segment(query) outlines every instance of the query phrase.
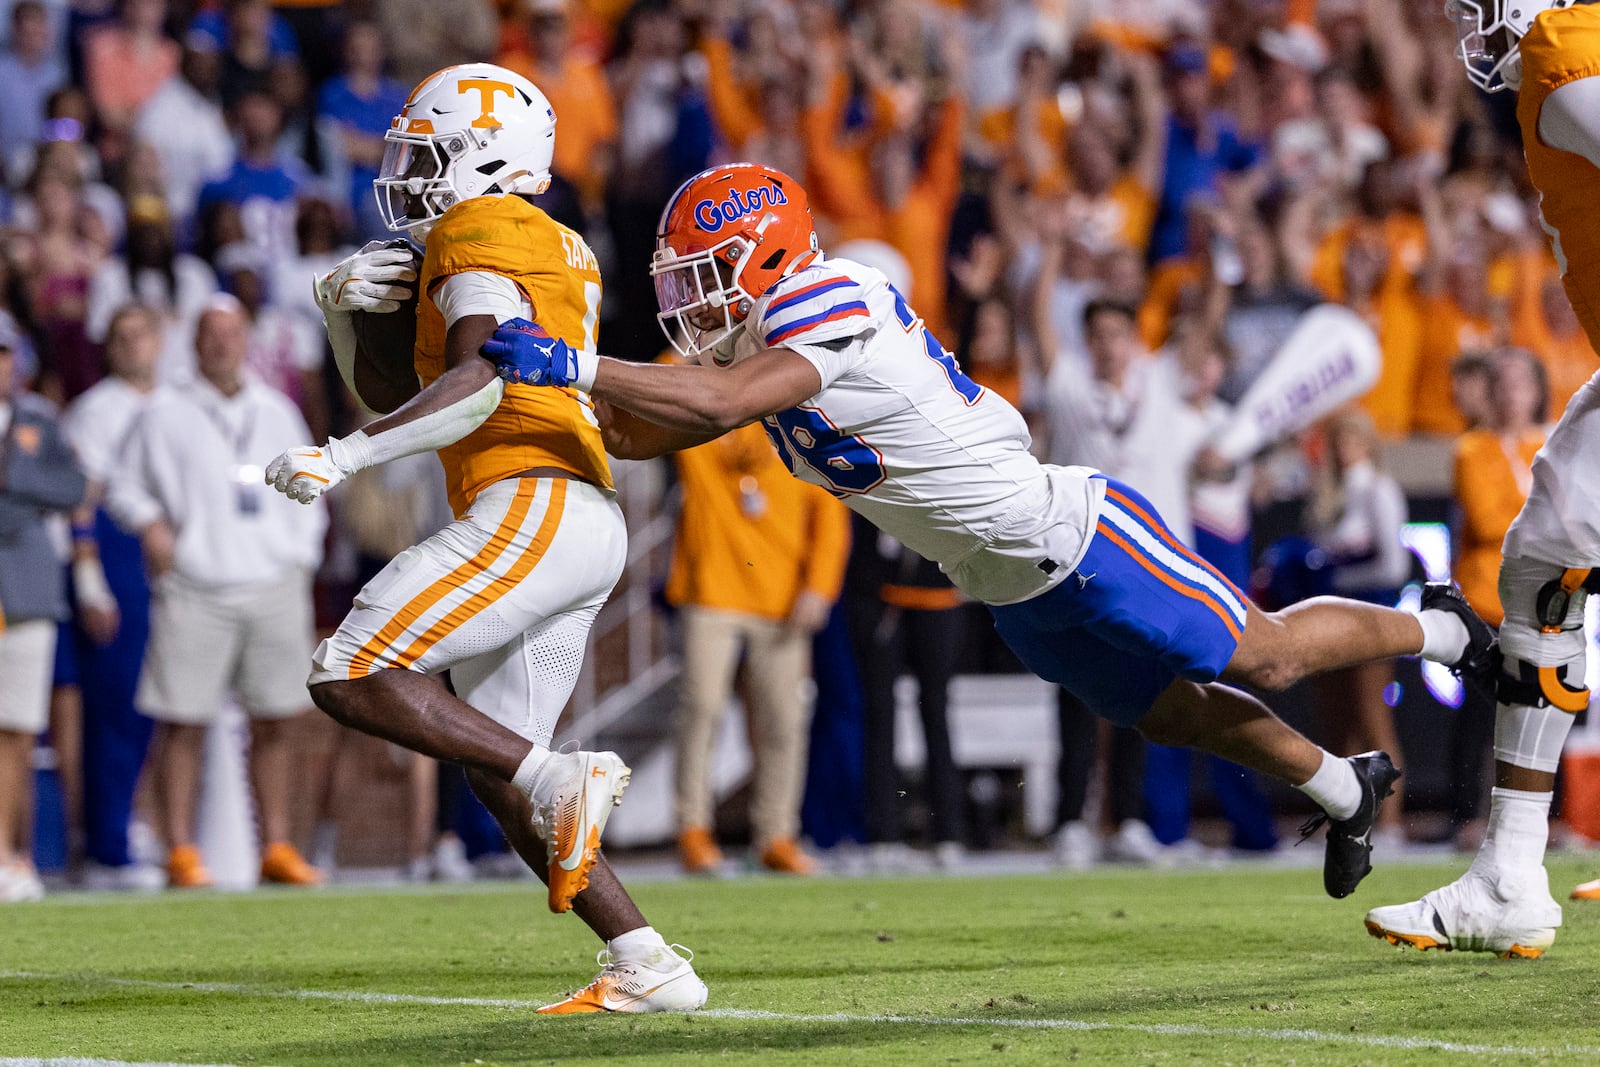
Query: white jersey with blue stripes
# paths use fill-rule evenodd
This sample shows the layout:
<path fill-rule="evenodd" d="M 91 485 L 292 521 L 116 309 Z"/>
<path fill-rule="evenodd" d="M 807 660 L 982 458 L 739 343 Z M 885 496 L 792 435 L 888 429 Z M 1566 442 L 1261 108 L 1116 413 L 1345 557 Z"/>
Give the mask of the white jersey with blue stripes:
<path fill-rule="evenodd" d="M 1006 400 L 970 380 L 880 271 L 850 260 L 820 258 L 758 298 L 743 329 L 731 342 L 736 359 L 770 347 L 792 350 L 815 365 L 824 387 L 807 402 L 763 420 L 770 437 L 792 474 L 826 489 L 914 551 L 935 562 L 969 596 L 995 605 L 1034 597 L 1067 576 L 1080 559 L 1096 520 L 1103 484 L 1087 468 L 1043 467 L 1029 451 L 1030 437 L 1023 418 Z"/>

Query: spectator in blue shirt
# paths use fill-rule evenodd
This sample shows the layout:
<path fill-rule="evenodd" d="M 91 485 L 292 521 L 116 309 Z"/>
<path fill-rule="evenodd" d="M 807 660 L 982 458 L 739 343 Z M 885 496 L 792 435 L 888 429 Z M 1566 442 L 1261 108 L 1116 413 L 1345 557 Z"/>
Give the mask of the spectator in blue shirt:
<path fill-rule="evenodd" d="M 11 11 L 11 44 L 0 56 L 0 85 L 5 86 L 6 106 L 0 109 L 0 160 L 9 159 L 14 153 L 40 139 L 48 96 L 66 81 L 66 70 L 52 49 L 49 19 L 44 5 L 37 0 L 20 0 Z"/>
<path fill-rule="evenodd" d="M 189 25 L 187 39 L 191 47 L 202 47 L 201 42 L 209 43 L 210 50 L 218 52 L 230 50 L 235 46 L 237 33 L 234 20 L 240 16 L 242 9 L 254 9 L 249 14 L 256 14 L 267 20 L 267 40 L 274 58 L 294 58 L 298 51 L 296 36 L 290 24 L 282 15 L 272 11 L 270 5 L 261 0 L 244 0 L 229 3 L 223 8 L 203 10 L 195 14 Z"/>
<path fill-rule="evenodd" d="M 1164 58 L 1169 78 L 1170 116 L 1168 120 L 1165 175 L 1150 245 L 1151 263 L 1190 253 L 1187 219 L 1188 209 L 1195 201 L 1216 201 L 1222 175 L 1250 170 L 1262 157 L 1261 147 L 1242 138 L 1230 119 L 1211 107 L 1211 86 L 1208 53 L 1197 44 L 1182 42 L 1170 49 Z"/>
<path fill-rule="evenodd" d="M 405 102 L 408 88 L 398 81 L 384 76 L 385 52 L 381 30 L 372 22 L 353 22 L 344 37 L 343 71 L 323 84 L 317 99 L 317 127 L 332 188 L 348 191 L 348 204 L 359 234 L 372 237 L 385 231 L 371 190 L 385 151 L 384 133 Z"/>
<path fill-rule="evenodd" d="M 234 107 L 232 116 L 239 143 L 237 158 L 226 175 L 201 187 L 198 206 L 202 217 L 222 205 L 238 206 L 248 239 L 272 256 L 292 254 L 295 199 L 311 178 L 303 163 L 279 149 L 283 118 L 282 108 L 270 94 L 260 89 L 245 93 Z"/>

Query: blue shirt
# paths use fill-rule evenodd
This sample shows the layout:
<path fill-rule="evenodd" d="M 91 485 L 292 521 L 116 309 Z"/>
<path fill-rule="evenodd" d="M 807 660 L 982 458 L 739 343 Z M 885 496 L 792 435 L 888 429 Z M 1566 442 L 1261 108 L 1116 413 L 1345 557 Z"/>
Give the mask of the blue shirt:
<path fill-rule="evenodd" d="M 203 186 L 199 195 L 198 206 L 202 211 L 217 201 L 239 204 L 255 199 L 264 199 L 277 202 L 293 200 L 308 178 L 303 166 L 293 160 L 277 160 L 266 166 L 257 166 L 241 158 L 237 160 L 226 175 Z"/>
<path fill-rule="evenodd" d="M 66 82 L 66 70 L 59 60 L 49 57 L 37 65 L 25 65 L 14 53 L 0 54 L 0 86 L 4 86 L 6 104 L 0 111 L 0 158 L 9 159 L 18 149 L 35 144 L 40 139 L 48 95 Z"/>
<path fill-rule="evenodd" d="M 1169 117 L 1164 180 L 1150 244 L 1150 261 L 1155 262 L 1188 253 L 1187 211 L 1192 202 L 1216 199 L 1220 175 L 1249 169 L 1258 162 L 1262 154 L 1260 146 L 1243 139 L 1229 120 L 1214 112 L 1206 120 L 1210 130 L 1210 145 L 1201 145 L 1201 128 L 1181 126 L 1176 117 Z"/>
<path fill-rule="evenodd" d="M 208 42 L 218 51 L 225 51 L 232 42 L 225 12 L 221 10 L 201 11 L 192 18 L 187 33 Z M 298 56 L 299 51 L 298 42 L 292 27 L 280 14 L 273 11 L 269 28 L 269 46 L 274 58 L 286 58 Z"/>
<path fill-rule="evenodd" d="M 405 85 L 393 79 L 380 79 L 376 93 L 370 97 L 363 97 L 354 91 L 347 76 L 341 74 L 330 78 L 320 89 L 317 100 L 317 113 L 357 132 L 380 137 L 387 131 L 393 118 L 403 108 L 408 94 Z M 377 168 L 352 162 L 350 168 L 349 202 L 353 207 L 369 197 L 372 183 L 378 176 Z"/>

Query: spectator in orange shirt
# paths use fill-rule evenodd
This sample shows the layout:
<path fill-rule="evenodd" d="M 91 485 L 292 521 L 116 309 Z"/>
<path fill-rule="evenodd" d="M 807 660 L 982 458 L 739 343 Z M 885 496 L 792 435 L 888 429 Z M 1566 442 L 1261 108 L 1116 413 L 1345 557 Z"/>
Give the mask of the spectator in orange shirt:
<path fill-rule="evenodd" d="M 1139 132 L 1125 166 L 1119 158 L 1119 143 L 1110 128 L 1126 124 L 1129 117 L 1115 109 L 1093 107 L 1065 139 L 1065 174 L 1070 174 L 1070 200 L 1078 220 L 1076 237 L 1097 255 L 1120 245 L 1143 251 L 1148 244 L 1155 219 L 1165 162 L 1166 113 L 1158 66 L 1152 57 L 1138 52 L 1116 55 L 1117 62 L 1128 70 L 1133 91 L 1134 123 Z M 1052 147 L 1032 124 L 1017 130 L 1018 154 L 1033 165 L 1029 166 L 1036 183 L 1048 176 L 1034 160 L 1049 160 Z"/>
<path fill-rule="evenodd" d="M 1505 294 L 1491 292 L 1492 251 L 1479 228 L 1464 236 L 1446 215 L 1444 198 L 1432 188 L 1420 188 L 1430 252 L 1420 280 L 1422 324 L 1412 429 L 1416 432 L 1455 436 L 1465 429 L 1465 419 L 1450 401 L 1449 370 L 1451 362 L 1464 350 L 1494 347 L 1505 341 L 1508 306 Z M 1463 181 L 1455 189 L 1470 198 L 1473 193 Z"/>
<path fill-rule="evenodd" d="M 1542 243 L 1534 254 L 1523 258 L 1518 269 L 1519 290 L 1514 305 L 1512 325 L 1512 343 L 1531 351 L 1541 362 L 1549 384 L 1548 413 L 1553 418 L 1564 410 L 1569 400 L 1594 372 L 1596 355 L 1565 291 L 1558 266 Z"/>
<path fill-rule="evenodd" d="M 139 108 L 178 69 L 180 52 L 177 42 L 165 35 L 165 24 L 168 12 L 165 0 L 125 0 L 116 23 L 92 31 L 85 44 L 85 81 L 100 120 L 111 127 L 124 128 L 131 124 Z"/>
<path fill-rule="evenodd" d="M 688 872 L 713 872 L 723 861 L 713 835 L 712 758 L 720 722 L 741 663 L 754 766 L 751 820 L 759 861 L 771 870 L 809 874 L 815 865 L 797 844 L 809 718 L 802 690 L 810 669 L 811 635 L 825 623 L 842 584 L 849 540 L 848 511 L 825 491 L 790 477 L 759 424 L 751 424 L 709 443 L 675 454 L 683 495 L 666 598 L 681 611 L 684 662 L 679 703 L 675 809 L 682 863 Z"/>
<path fill-rule="evenodd" d="M 707 62 L 706 92 L 719 137 L 733 157 L 758 160 L 791 174 L 804 173 L 806 158 L 800 131 L 802 87 L 800 63 L 793 61 L 783 45 L 784 31 L 773 8 L 758 8 L 743 25 L 744 46 L 736 51 L 732 42 L 736 28 L 732 19 L 732 2 L 724 0 L 713 5 L 700 48 Z M 832 32 L 825 27 L 808 29 L 808 34 L 829 37 Z M 831 40 L 818 41 L 817 48 L 833 48 Z"/>
<path fill-rule="evenodd" d="M 598 211 L 602 205 L 606 180 L 614 165 L 618 126 L 616 107 L 604 72 L 597 60 L 582 49 L 573 47 L 568 0 L 523 0 L 522 9 L 526 18 L 526 49 L 503 54 L 495 61 L 529 79 L 545 94 L 557 116 L 561 136 L 556 138 L 551 172 L 576 186 L 586 211 Z"/>
<path fill-rule="evenodd" d="M 1334 285 L 1342 295 L 1335 297 L 1363 317 L 1378 336 L 1382 359 L 1378 381 L 1359 403 L 1372 417 L 1379 434 L 1386 438 L 1404 437 L 1411 432 L 1417 393 L 1417 379 L 1423 331 L 1420 301 L 1407 275 L 1396 267 L 1394 249 L 1380 227 L 1363 226 L 1350 233 L 1347 239 L 1331 245 L 1340 251 L 1340 262 Z"/>
<path fill-rule="evenodd" d="M 1454 469 L 1456 555 L 1455 578 L 1474 610 L 1488 623 L 1499 627 L 1504 615 L 1498 588 L 1502 542 L 1515 516 L 1519 513 L 1531 488 L 1533 457 L 1545 440 L 1548 396 L 1543 365 L 1526 350 L 1506 349 L 1493 358 L 1490 397 L 1491 420 L 1487 426 L 1467 432 L 1456 443 Z M 1471 691 L 1455 719 L 1451 739 L 1451 822 L 1457 829 L 1457 847 L 1476 848 L 1483 829 L 1481 818 L 1487 775 L 1488 751 L 1494 728 L 1494 704 Z"/>
<path fill-rule="evenodd" d="M 945 254 L 951 216 L 959 191 L 964 104 L 948 87 L 960 83 L 959 54 L 946 43 L 942 73 L 924 78 L 902 77 L 870 52 L 870 46 L 858 38 L 852 41 L 851 63 L 869 87 L 873 115 L 868 130 L 846 133 L 842 130 L 847 100 L 847 80 L 838 71 L 804 109 L 802 127 L 810 177 L 806 185 L 813 207 L 836 224 L 835 242 L 866 237 L 884 239 L 906 258 L 912 269 L 911 304 L 919 309 L 936 336 L 945 330 Z"/>

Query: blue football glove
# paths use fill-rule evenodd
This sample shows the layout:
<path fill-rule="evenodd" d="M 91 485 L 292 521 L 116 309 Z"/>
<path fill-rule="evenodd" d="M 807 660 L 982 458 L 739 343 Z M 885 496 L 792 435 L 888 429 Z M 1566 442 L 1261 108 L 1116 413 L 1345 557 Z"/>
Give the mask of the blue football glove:
<path fill-rule="evenodd" d="M 495 361 L 498 375 L 507 382 L 535 385 L 568 386 L 580 379 L 579 353 L 564 341 L 553 337 L 538 324 L 517 317 L 502 323 L 481 349 L 483 355 Z"/>

